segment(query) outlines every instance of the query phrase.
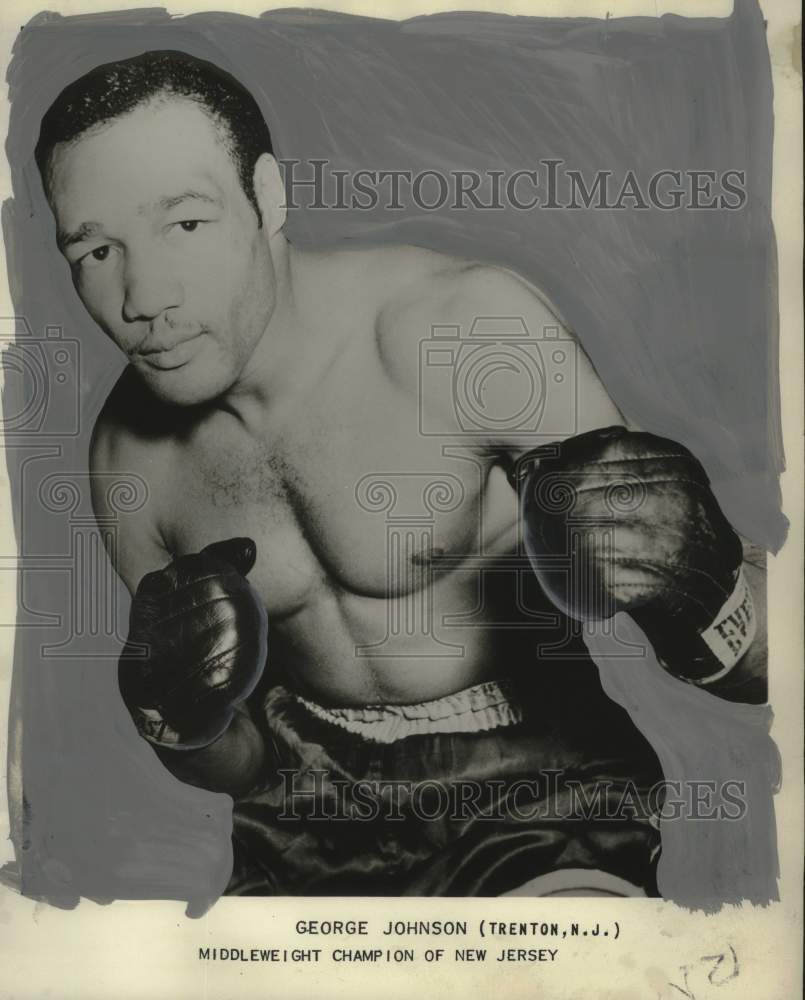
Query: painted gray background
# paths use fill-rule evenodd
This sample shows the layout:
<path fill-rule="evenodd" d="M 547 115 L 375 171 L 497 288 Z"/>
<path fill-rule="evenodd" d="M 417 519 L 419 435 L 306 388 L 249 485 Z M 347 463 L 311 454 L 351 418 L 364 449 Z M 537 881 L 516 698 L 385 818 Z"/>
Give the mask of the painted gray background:
<path fill-rule="evenodd" d="M 253 18 L 202 13 L 173 21 L 161 10 L 65 17 L 42 13 L 20 31 L 9 73 L 12 110 L 7 143 L 15 198 L 2 207 L 12 300 L 30 328 L 15 331 L 31 357 L 49 324 L 77 343 L 64 366 L 68 380 L 53 389 L 43 426 L 11 426 L 26 396 L 28 374 L 8 375 L 4 406 L 16 531 L 23 562 L 12 702 L 14 754 L 23 761 L 25 796 L 13 817 L 18 866 L 3 873 L 5 880 L 58 905 L 74 906 L 81 895 L 97 900 L 149 897 L 184 899 L 199 914 L 224 888 L 230 869 L 230 800 L 179 784 L 164 771 L 134 733 L 117 694 L 114 665 L 126 624 L 127 598 L 98 554 L 85 475 L 90 428 L 123 363 L 82 310 L 54 244 L 54 229 L 32 158 L 41 115 L 63 85 L 97 64 L 153 48 L 179 48 L 211 60 L 239 77 L 262 104 L 281 158 L 328 158 L 337 169 L 522 169 L 550 156 L 580 169 L 634 170 L 640 178 L 664 168 L 747 171 L 748 202 L 743 211 L 422 211 L 408 205 L 401 211 L 293 211 L 285 232 L 298 245 L 412 243 L 505 265 L 542 287 L 577 333 L 623 412 L 645 428 L 686 443 L 705 463 L 723 507 L 739 532 L 774 550 L 785 537 L 778 482 L 782 459 L 777 380 L 776 256 L 770 218 L 772 91 L 762 15 L 754 0 L 738 0 L 731 19 L 649 18 L 552 20 L 449 13 L 399 24 L 298 9 Z M 709 909 L 726 900 L 775 897 L 776 856 L 771 792 L 779 776 L 776 752 L 768 737 L 769 709 L 710 704 L 714 700 L 646 670 L 631 679 L 609 660 L 603 669 L 606 690 L 627 707 L 658 750 L 668 776 L 747 777 L 752 801 L 746 822 L 665 831 L 660 885 L 667 896 Z M 116 635 L 86 616 L 109 605 L 118 623 Z M 80 423 L 70 424 L 77 399 Z"/>

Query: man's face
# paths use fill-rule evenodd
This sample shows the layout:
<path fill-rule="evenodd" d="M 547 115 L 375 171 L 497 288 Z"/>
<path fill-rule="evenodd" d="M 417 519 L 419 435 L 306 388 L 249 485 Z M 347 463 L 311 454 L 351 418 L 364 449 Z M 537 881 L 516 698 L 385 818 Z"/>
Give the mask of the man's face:
<path fill-rule="evenodd" d="M 89 313 L 125 354 L 157 397 L 182 406 L 209 401 L 233 386 L 264 332 L 274 307 L 274 275 L 266 233 L 242 188 L 236 168 L 211 118 L 192 100 L 172 98 L 139 108 L 71 145 L 57 145 L 51 160 L 51 202 L 58 224 L 60 248 L 71 264 L 74 284 Z"/>

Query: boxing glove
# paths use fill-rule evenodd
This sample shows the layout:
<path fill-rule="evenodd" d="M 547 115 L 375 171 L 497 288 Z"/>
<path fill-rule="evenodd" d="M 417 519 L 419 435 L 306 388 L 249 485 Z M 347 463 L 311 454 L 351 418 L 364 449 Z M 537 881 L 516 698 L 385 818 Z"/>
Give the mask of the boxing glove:
<path fill-rule="evenodd" d="M 248 538 L 234 538 L 207 546 L 200 553 L 179 557 L 162 570 L 145 575 L 132 599 L 129 636 L 117 669 L 121 694 L 140 734 L 155 747 L 176 750 L 190 750 L 208 746 L 227 730 L 237 707 L 253 692 L 265 664 L 267 645 L 267 617 L 264 603 L 245 578 L 256 560 L 256 545 Z"/>
<path fill-rule="evenodd" d="M 742 543 L 722 513 L 703 467 L 683 445 L 650 434 L 610 426 L 536 449 L 519 459 L 512 482 L 519 491 L 525 544 L 532 566 L 546 595 L 564 614 L 581 621 L 601 620 L 625 610 L 647 635 L 662 666 L 676 676 L 701 686 L 721 679 L 732 669 L 751 644 L 756 626 L 751 594 L 741 571 L 743 556 Z"/>

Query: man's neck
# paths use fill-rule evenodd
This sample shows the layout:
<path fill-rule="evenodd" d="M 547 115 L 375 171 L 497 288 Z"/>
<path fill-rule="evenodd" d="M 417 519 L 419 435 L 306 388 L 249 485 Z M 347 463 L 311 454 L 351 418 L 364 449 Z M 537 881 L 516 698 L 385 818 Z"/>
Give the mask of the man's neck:
<path fill-rule="evenodd" d="M 237 380 L 218 402 L 220 408 L 233 414 L 247 429 L 259 433 L 267 421 L 275 419 L 281 411 L 286 411 L 303 392 L 322 363 L 321 347 L 314 344 L 316 333 L 306 321 L 302 305 L 311 285 L 311 267 L 305 253 L 294 248 L 280 234 L 271 248 L 276 300 L 270 319 L 253 353 Z"/>

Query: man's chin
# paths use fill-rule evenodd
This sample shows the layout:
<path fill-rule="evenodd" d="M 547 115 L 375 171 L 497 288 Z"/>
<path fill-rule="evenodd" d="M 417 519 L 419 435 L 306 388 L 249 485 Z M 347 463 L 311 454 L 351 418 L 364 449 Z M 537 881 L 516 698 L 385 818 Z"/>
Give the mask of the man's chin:
<path fill-rule="evenodd" d="M 140 365 L 136 366 L 140 376 L 153 396 L 163 403 L 176 406 L 196 406 L 211 402 L 227 390 L 229 384 L 219 378 L 200 377 L 196 365 L 188 363 L 176 368 L 162 370 Z"/>

